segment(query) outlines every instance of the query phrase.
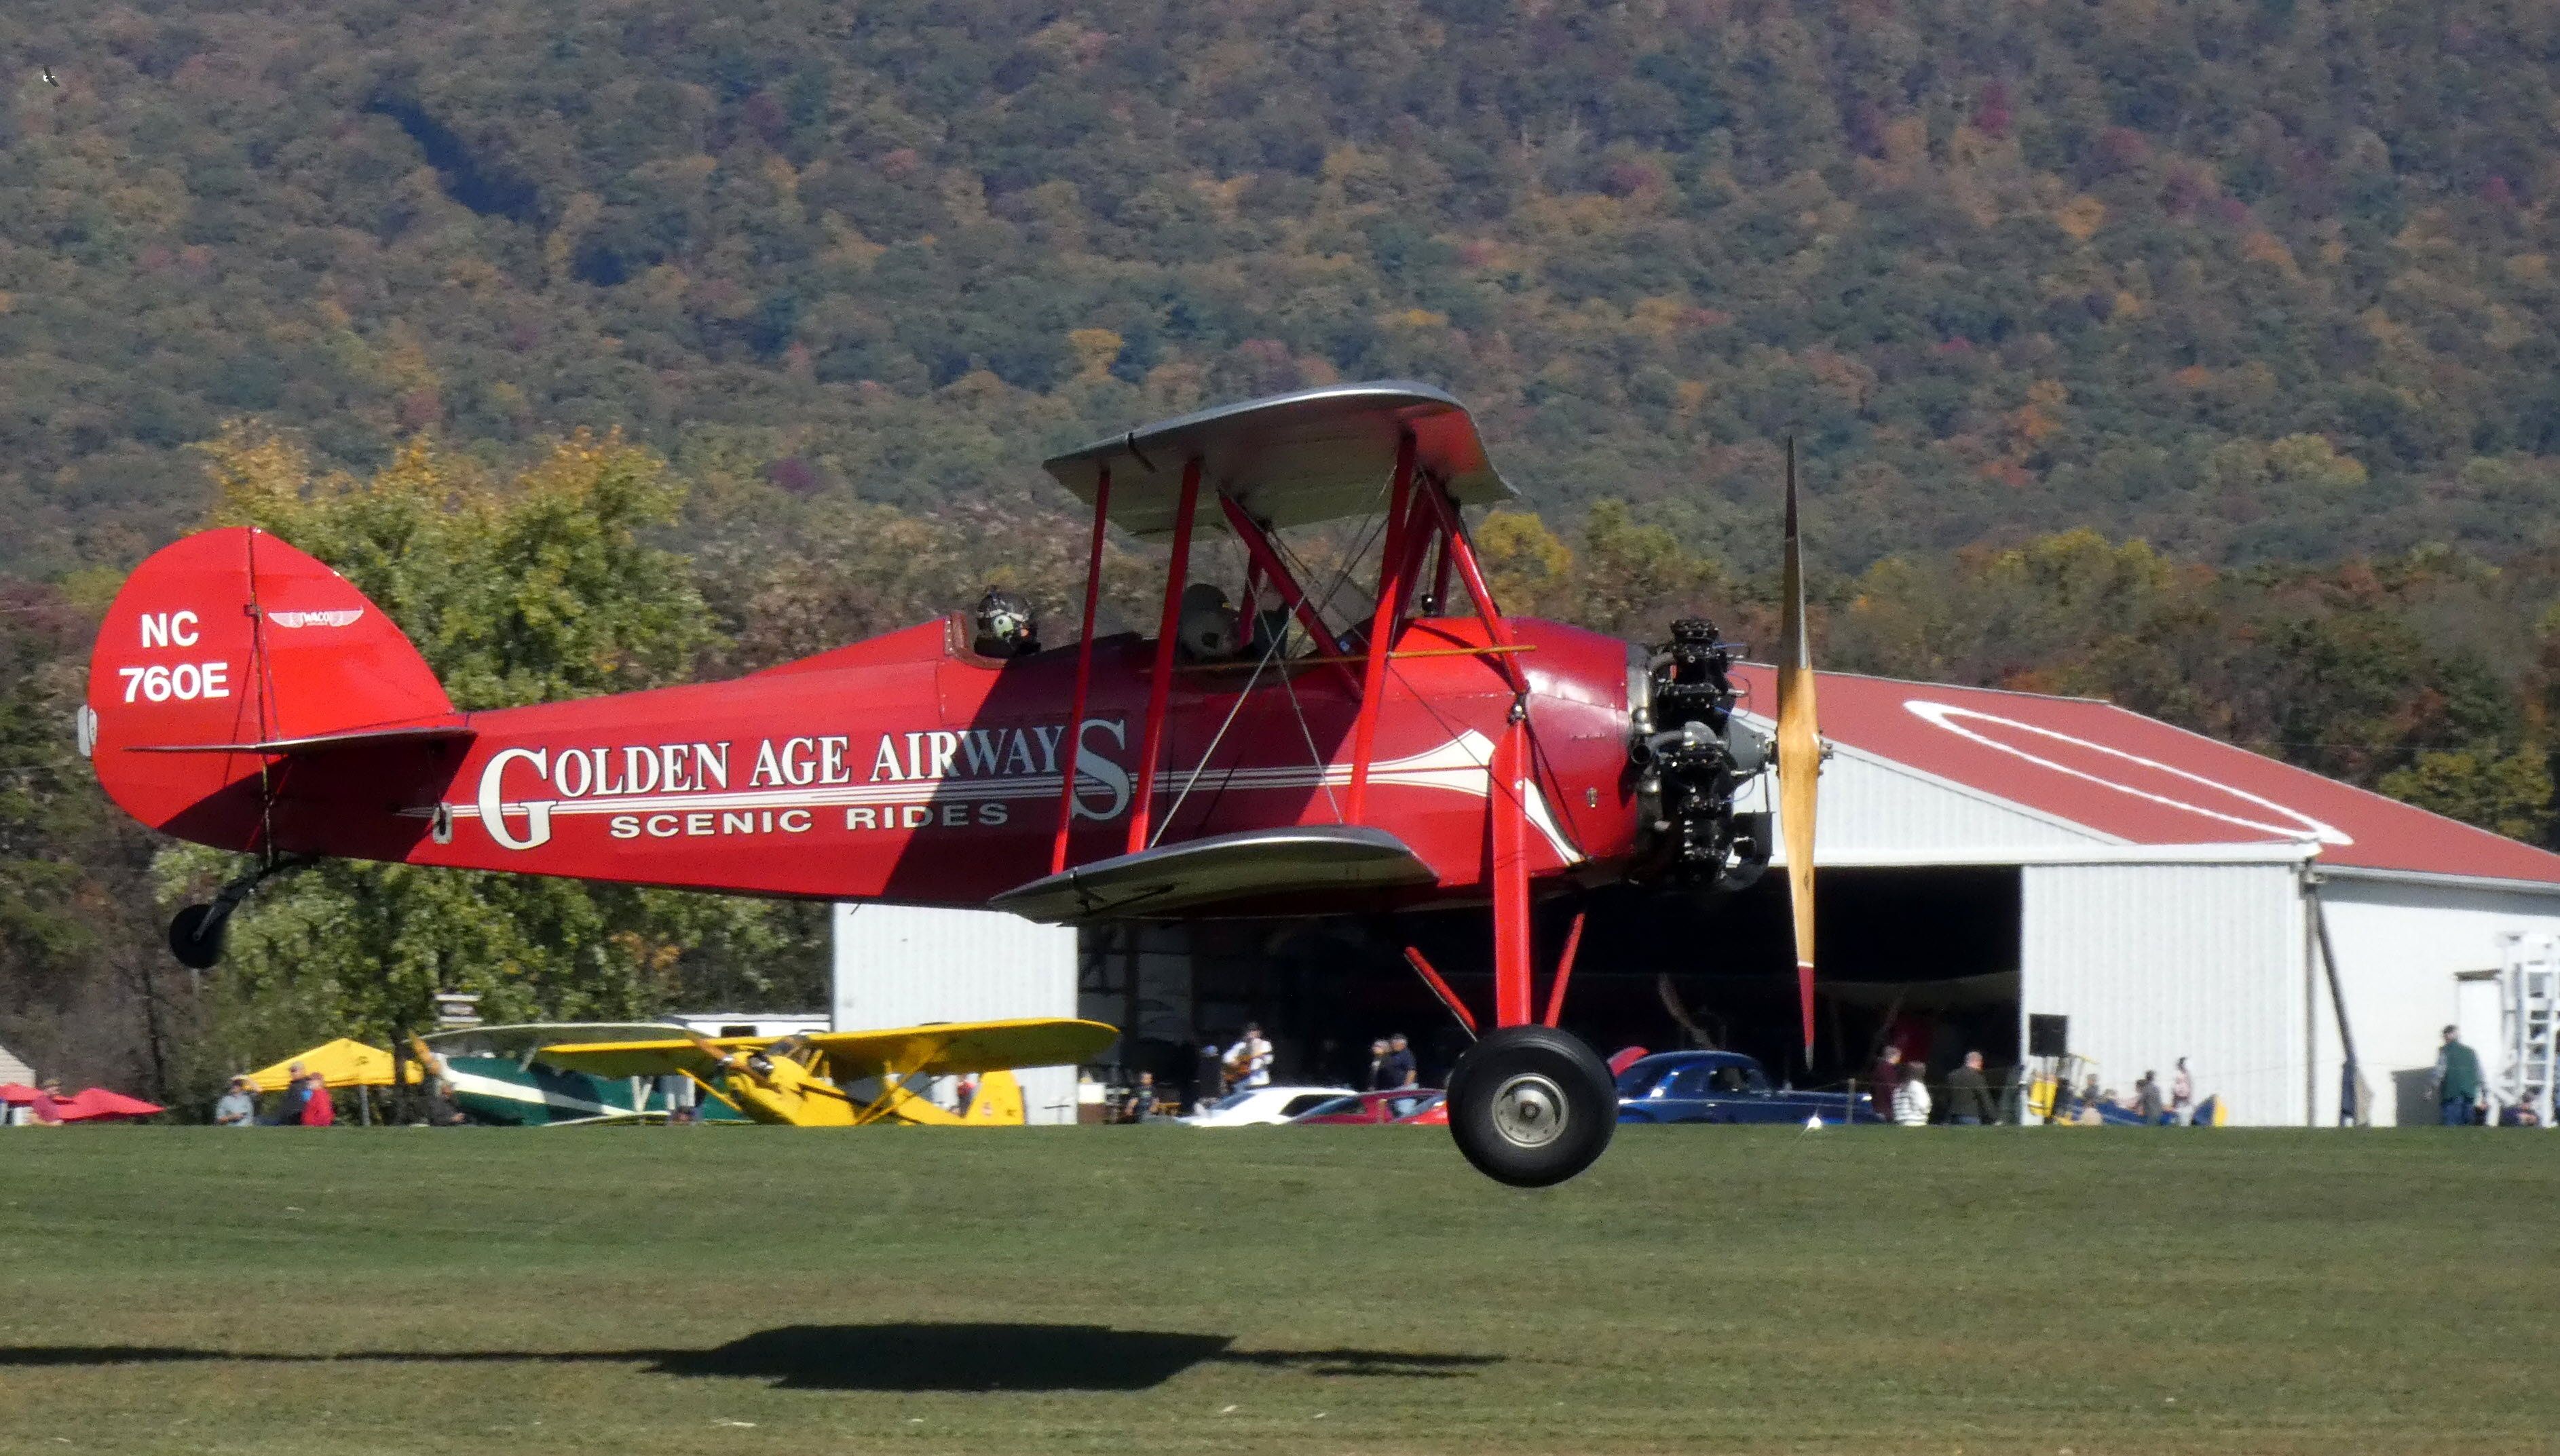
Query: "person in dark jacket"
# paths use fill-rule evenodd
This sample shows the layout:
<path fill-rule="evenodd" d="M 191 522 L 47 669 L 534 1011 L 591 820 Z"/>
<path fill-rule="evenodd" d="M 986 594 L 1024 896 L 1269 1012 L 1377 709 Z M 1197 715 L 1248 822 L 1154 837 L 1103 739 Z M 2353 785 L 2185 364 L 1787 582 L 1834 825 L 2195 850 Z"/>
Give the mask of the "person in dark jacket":
<path fill-rule="evenodd" d="M 1390 1090 L 1418 1085 L 1418 1063 L 1404 1035 L 1396 1032 L 1389 1039 L 1389 1050 L 1380 1067 L 1380 1083 L 1382 1088 Z"/>
<path fill-rule="evenodd" d="M 2484 1080 L 2477 1053 L 2459 1040 L 2458 1028 L 2449 1024 L 2443 1031 L 2443 1047 L 2436 1068 L 2441 1122 L 2449 1126 L 2472 1125 L 2478 1120 L 2477 1113 L 2484 1088 Z"/>
<path fill-rule="evenodd" d="M 293 1126 L 302 1124 L 304 1110 L 310 1095 L 307 1070 L 298 1060 L 289 1067 L 287 1084 L 279 1100 L 263 1124 L 273 1126 Z"/>
<path fill-rule="evenodd" d="M 1947 1120 L 1953 1125 L 1987 1125 L 1997 1121 L 1997 1110 L 1983 1072 L 1984 1060 L 1981 1052 L 1973 1051 L 1967 1053 L 1962 1065 L 1947 1077 Z"/>
<path fill-rule="evenodd" d="M 1221 1050 L 1215 1039 L 1211 1038 L 1198 1049 L 1191 1094 L 1191 1110 L 1198 1113 L 1224 1096 L 1224 1069 Z"/>
<path fill-rule="evenodd" d="M 1868 1078 L 1873 1107 L 1879 1116 L 1889 1120 L 1894 1116 L 1894 1101 L 1903 1074 L 1903 1055 L 1899 1045 L 1888 1043 L 1871 1067 Z"/>

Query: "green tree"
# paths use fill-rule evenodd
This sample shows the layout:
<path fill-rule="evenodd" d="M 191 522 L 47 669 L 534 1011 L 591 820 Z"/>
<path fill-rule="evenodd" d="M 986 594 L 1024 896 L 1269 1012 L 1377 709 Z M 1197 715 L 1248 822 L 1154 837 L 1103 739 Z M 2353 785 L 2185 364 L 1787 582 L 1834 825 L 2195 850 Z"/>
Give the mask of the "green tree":
<path fill-rule="evenodd" d="M 234 426 L 208 447 L 223 520 L 254 523 L 330 562 L 405 629 L 461 708 L 488 708 L 643 687 L 680 678 L 716 641 L 689 560 L 648 540 L 676 517 L 684 491 L 654 456 L 614 438 L 570 437 L 516 476 L 496 476 L 419 438 L 369 479 L 316 471 L 297 443 L 251 426 Z M 380 1037 L 426 1024 L 436 991 L 476 991 L 486 1016 L 510 1020 L 639 1018 L 691 997 L 805 1003 L 817 994 L 812 921 L 755 901 L 541 878 L 332 860 L 270 883 L 235 921 L 223 969 L 226 1052 L 254 1057 L 322 1032 Z M 163 852 L 158 877 L 170 898 L 201 893 L 237 867 L 237 857 L 192 847 Z"/>
<path fill-rule="evenodd" d="M 2554 785 L 2546 756 L 2537 750 L 2501 755 L 2469 751 L 2420 753 L 2411 766 L 2384 775 L 2378 785 L 2381 792 L 2403 801 L 2517 839 L 2540 843 L 2551 828 Z"/>

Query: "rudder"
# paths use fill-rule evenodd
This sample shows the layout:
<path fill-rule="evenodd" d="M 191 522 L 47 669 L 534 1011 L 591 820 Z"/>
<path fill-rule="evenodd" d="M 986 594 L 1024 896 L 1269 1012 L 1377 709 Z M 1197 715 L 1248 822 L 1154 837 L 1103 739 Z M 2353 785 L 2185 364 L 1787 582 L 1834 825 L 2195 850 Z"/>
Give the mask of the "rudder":
<path fill-rule="evenodd" d="M 145 559 L 129 576 L 104 618 L 91 659 L 80 737 L 102 785 L 118 805 L 146 824 L 204 842 L 239 849 L 257 848 L 266 819 L 260 788 L 294 746 L 370 730 L 460 731 L 460 719 L 431 669 L 397 626 L 348 581 L 314 558 L 253 527 L 228 527 L 188 536 Z"/>

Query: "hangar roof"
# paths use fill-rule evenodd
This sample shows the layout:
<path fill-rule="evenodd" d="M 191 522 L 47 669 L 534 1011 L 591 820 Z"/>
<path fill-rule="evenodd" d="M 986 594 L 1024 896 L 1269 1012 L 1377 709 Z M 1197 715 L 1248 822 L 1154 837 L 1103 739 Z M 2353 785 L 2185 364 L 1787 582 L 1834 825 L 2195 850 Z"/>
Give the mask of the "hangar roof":
<path fill-rule="evenodd" d="M 2312 844 L 2320 863 L 2348 868 L 2560 885 L 2559 856 L 2102 701 L 1823 672 L 1817 675 L 1822 736 L 1860 758 L 1869 758 L 2017 811 L 2016 821 L 2076 830 L 2095 843 L 2142 846 Z M 1745 663 L 1736 672 L 1749 711 L 1764 717 L 1775 712 L 1774 669 Z M 1824 819 L 1830 832 L 1832 797 L 1826 795 Z"/>

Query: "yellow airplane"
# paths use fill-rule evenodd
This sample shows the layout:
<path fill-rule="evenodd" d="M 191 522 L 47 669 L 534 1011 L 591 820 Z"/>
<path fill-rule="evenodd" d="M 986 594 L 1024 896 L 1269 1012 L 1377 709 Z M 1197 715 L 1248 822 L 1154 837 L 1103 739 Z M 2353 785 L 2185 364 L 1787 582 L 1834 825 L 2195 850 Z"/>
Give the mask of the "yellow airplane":
<path fill-rule="evenodd" d="M 1106 1024 L 1077 1020 L 1035 1018 L 927 1025 L 880 1031 L 812 1033 L 779 1038 L 710 1038 L 697 1035 L 651 1041 L 566 1043 L 542 1047 L 535 1056 L 550 1065 L 606 1079 L 681 1074 L 693 1080 L 705 1092 L 755 1121 L 787 1126 L 858 1126 L 883 1122 L 960 1126 L 1020 1126 L 1026 1121 L 1022 1092 L 1011 1069 L 1088 1062 L 1101 1054 L 1120 1033 Z M 913 1089 L 920 1078 L 981 1073 L 979 1091 L 965 1111 L 953 1113 Z"/>

